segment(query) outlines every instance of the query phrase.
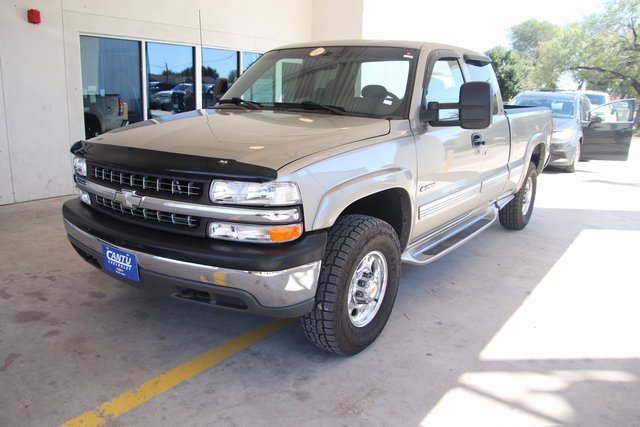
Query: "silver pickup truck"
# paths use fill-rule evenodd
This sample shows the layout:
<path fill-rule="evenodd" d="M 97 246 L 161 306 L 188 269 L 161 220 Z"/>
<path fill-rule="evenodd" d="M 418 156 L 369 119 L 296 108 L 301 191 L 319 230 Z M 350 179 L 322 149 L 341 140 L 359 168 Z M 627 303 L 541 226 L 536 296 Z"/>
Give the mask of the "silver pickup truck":
<path fill-rule="evenodd" d="M 69 240 L 82 258 L 110 275 L 135 286 L 161 290 L 178 298 L 228 309 L 279 317 L 299 317 L 306 336 L 321 348 L 338 354 L 353 355 L 370 345 L 382 331 L 392 311 L 399 283 L 401 263 L 428 264 L 475 236 L 498 219 L 507 229 L 523 229 L 531 218 L 536 192 L 536 178 L 545 166 L 552 129 L 551 113 L 547 108 L 504 108 L 490 60 L 484 55 L 451 46 L 413 42 L 344 41 L 294 45 L 267 52 L 239 78 L 213 109 L 200 110 L 131 125 L 74 145 L 74 179 L 81 197 L 64 203 L 63 216 Z"/>

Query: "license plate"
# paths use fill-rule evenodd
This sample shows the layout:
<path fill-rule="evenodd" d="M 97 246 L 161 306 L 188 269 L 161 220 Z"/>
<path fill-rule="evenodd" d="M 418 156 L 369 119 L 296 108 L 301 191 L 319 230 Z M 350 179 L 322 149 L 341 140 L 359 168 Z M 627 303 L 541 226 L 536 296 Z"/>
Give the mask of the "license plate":
<path fill-rule="evenodd" d="M 137 260 L 135 254 L 130 253 L 117 248 L 112 247 L 102 243 L 102 250 L 104 262 L 103 261 L 104 269 L 115 274 L 134 281 L 139 281 Z"/>

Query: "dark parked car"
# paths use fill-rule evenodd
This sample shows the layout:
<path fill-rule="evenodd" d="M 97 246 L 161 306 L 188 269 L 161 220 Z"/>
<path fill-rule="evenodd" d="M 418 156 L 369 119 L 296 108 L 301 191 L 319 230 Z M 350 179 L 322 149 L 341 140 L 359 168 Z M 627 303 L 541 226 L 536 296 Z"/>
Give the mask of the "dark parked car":
<path fill-rule="evenodd" d="M 175 83 L 163 82 L 159 82 L 155 81 L 157 82 L 150 82 L 149 85 L 149 93 L 155 94 L 156 92 L 171 90 L 175 85 Z"/>

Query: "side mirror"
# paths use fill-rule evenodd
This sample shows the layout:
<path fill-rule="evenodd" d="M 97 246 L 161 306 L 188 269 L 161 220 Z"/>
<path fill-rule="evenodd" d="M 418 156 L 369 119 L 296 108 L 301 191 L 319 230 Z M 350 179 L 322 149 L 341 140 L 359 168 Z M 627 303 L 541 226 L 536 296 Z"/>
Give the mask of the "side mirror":
<path fill-rule="evenodd" d="M 601 123 L 603 122 L 603 118 L 601 116 L 597 115 L 590 115 L 590 124 L 594 124 Z"/>
<path fill-rule="evenodd" d="M 490 84 L 486 82 L 469 82 L 463 84 L 460 89 L 459 103 L 449 103 L 429 102 L 426 109 L 422 108 L 420 116 L 422 121 L 428 122 L 432 126 L 438 127 L 453 126 L 459 126 L 465 129 L 481 129 L 489 127 L 492 123 L 493 109 L 493 96 Z M 459 119 L 439 121 L 439 110 L 444 110 L 447 109 L 459 109 Z"/>

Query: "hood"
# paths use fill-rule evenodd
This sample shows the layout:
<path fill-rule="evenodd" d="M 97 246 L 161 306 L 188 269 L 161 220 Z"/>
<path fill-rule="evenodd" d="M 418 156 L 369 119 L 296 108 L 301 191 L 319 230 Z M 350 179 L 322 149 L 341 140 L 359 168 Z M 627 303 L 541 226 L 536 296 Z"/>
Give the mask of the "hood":
<path fill-rule="evenodd" d="M 552 117 L 553 125 L 553 131 L 555 132 L 570 129 L 576 128 L 577 127 L 577 123 L 575 118 L 558 118 L 554 117 L 553 119 Z"/>
<path fill-rule="evenodd" d="M 390 133 L 390 125 L 388 120 L 335 115 L 263 111 L 226 110 L 199 110 L 138 123 L 103 134 L 91 140 L 91 144 L 99 144 L 219 159 L 226 159 L 246 164 L 251 164 L 276 170 L 291 162 L 316 153 L 343 145 Z"/>

